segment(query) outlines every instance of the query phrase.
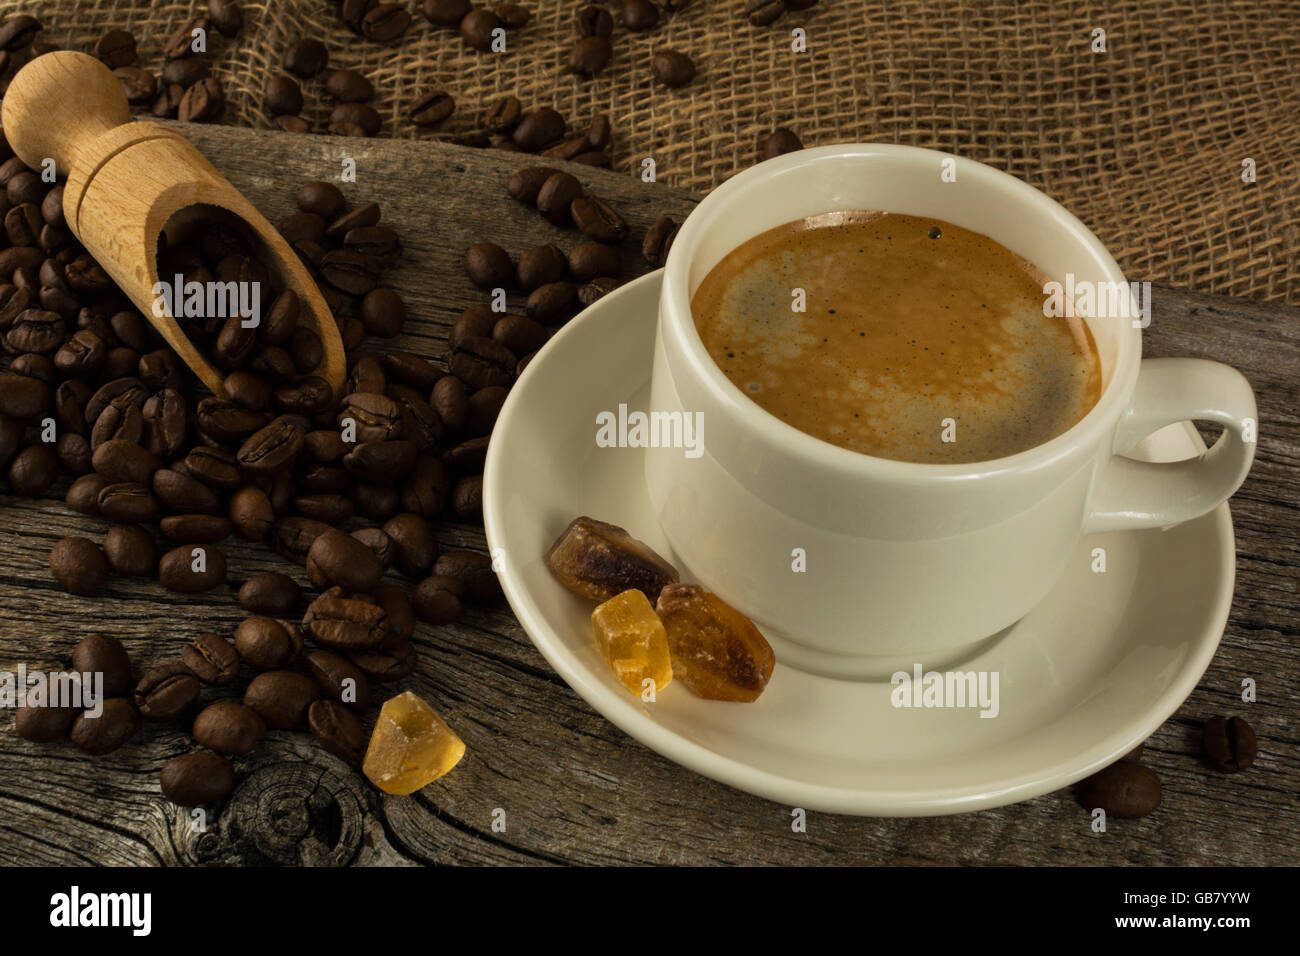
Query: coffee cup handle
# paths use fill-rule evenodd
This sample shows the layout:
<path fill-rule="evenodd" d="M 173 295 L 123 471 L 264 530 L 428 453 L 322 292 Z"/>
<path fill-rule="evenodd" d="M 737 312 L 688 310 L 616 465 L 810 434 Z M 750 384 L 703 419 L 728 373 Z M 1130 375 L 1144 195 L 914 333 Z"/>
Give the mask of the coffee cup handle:
<path fill-rule="evenodd" d="M 1235 369 L 1217 362 L 1186 358 L 1144 359 L 1129 407 L 1119 421 L 1110 458 L 1094 486 L 1085 533 L 1170 526 L 1208 513 L 1232 495 L 1242 484 L 1255 456 L 1257 423 L 1255 396 L 1246 378 Z M 1152 463 L 1121 457 L 1147 436 L 1165 426 L 1187 420 L 1218 422 L 1224 430 L 1212 448 L 1197 456 L 1178 462 Z"/>

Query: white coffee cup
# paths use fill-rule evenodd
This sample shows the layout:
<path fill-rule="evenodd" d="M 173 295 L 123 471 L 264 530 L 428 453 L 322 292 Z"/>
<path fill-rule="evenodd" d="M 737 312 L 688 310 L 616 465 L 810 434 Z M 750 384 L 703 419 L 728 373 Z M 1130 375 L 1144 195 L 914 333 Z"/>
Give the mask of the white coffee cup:
<path fill-rule="evenodd" d="M 882 663 L 957 654 L 1015 623 L 1043 599 L 1061 574 L 1080 536 L 1101 531 L 1165 527 L 1203 515 L 1228 498 L 1242 483 L 1254 457 L 1255 400 L 1246 378 L 1226 365 L 1195 359 L 1141 360 L 1141 323 L 1131 318 L 1087 318 L 1100 354 L 1104 381 L 1099 401 L 1079 423 L 1049 442 L 1006 458 L 969 464 L 917 464 L 871 457 L 823 442 L 786 424 L 757 405 L 723 374 L 704 349 L 690 312 L 690 299 L 706 274 L 724 255 L 763 231 L 808 216 L 843 210 L 878 210 L 935 218 L 987 235 L 1058 280 L 1126 284 L 1120 269 L 1098 239 L 1062 206 L 1025 183 L 983 164 L 944 153 L 899 145 L 845 144 L 792 152 L 740 173 L 707 196 L 684 221 L 666 262 L 656 343 L 650 409 L 703 414 L 703 454 L 692 458 L 673 448 L 650 449 L 645 469 L 651 500 L 676 557 L 698 581 L 755 620 L 777 647 L 779 662 L 835 676 L 858 677 L 879 673 Z M 1207 454 L 1180 463 L 1150 464 L 1121 457 L 1150 432 L 1185 419 L 1219 422 L 1224 432 Z"/>

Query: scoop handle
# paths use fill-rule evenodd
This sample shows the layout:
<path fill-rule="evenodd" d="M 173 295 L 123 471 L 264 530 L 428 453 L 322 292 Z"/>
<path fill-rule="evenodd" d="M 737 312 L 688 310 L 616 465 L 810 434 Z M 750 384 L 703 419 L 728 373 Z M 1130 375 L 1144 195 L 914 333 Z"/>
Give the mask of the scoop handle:
<path fill-rule="evenodd" d="M 47 158 L 54 161 L 58 174 L 65 177 L 80 163 L 90 161 L 96 139 L 131 120 L 129 106 L 121 83 L 108 67 L 93 56 L 73 51 L 55 51 L 33 59 L 14 78 L 4 96 L 0 118 L 8 141 L 15 153 L 30 167 L 39 171 Z"/>

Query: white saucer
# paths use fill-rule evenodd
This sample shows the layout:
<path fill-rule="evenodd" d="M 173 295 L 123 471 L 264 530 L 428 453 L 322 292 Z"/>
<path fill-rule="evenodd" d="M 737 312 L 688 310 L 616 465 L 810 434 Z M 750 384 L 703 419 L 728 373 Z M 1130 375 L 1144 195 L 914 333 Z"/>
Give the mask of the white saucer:
<path fill-rule="evenodd" d="M 585 514 L 620 525 L 671 560 L 675 559 L 653 515 L 644 482 L 642 450 L 596 447 L 596 415 L 602 411 L 647 409 L 661 272 L 654 272 L 607 295 L 564 328 L 535 359 L 512 390 L 496 425 L 487 460 L 483 504 L 488 543 L 504 557 L 500 578 L 510 603 L 533 642 L 563 679 L 604 716 L 645 745 L 691 770 L 792 807 L 863 815 L 918 816 L 971 811 L 1015 802 L 1064 787 L 1108 764 L 1156 731 L 1194 689 L 1218 645 L 1230 608 L 1236 560 L 1228 507 L 1169 530 L 1104 534 L 1083 540 L 1062 580 L 1039 608 L 961 663 L 917 661 L 929 667 L 999 672 L 1000 715 L 988 720 L 972 709 L 893 708 L 889 682 L 836 680 L 783 665 L 780 657 L 765 693 L 753 705 L 702 701 L 676 681 L 648 705 L 622 688 L 592 642 L 589 617 L 593 606 L 559 586 L 542 563 L 546 550 L 573 517 Z M 1200 453 L 1205 447 L 1190 423 L 1166 428 L 1145 441 L 1133 456 L 1172 461 Z M 1106 549 L 1106 573 L 1093 573 L 1093 547 Z"/>

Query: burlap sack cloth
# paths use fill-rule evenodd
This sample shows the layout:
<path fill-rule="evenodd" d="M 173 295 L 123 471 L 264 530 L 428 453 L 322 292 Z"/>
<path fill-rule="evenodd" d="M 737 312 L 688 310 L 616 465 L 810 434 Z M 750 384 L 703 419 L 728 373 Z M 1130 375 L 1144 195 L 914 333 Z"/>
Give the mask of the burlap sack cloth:
<path fill-rule="evenodd" d="M 330 49 L 331 66 L 357 69 L 374 81 L 386 136 L 428 136 L 403 119 L 404 107 L 422 92 L 441 87 L 454 95 L 458 108 L 445 130 L 475 130 L 488 103 L 512 92 L 528 107 L 552 105 L 582 129 L 593 111 L 607 111 L 614 125 L 614 168 L 634 173 L 643 157 L 654 156 L 661 181 L 703 192 L 755 161 L 758 136 L 779 124 L 794 128 L 806 146 L 860 140 L 898 142 L 952 151 L 994 165 L 1040 188 L 1070 209 L 1101 237 L 1132 279 L 1162 280 L 1208 292 L 1300 301 L 1300 275 L 1293 266 L 1300 226 L 1296 125 L 1300 114 L 1300 19 L 1288 5 L 1240 0 L 1070 4 L 1027 0 L 976 2 L 825 0 L 809 12 L 789 13 L 768 27 L 753 27 L 742 16 L 745 0 L 696 0 L 648 33 L 628 33 L 615 13 L 614 59 L 600 76 L 586 80 L 564 72 L 565 55 L 576 38 L 577 0 L 521 0 L 533 10 L 529 25 L 510 34 L 505 54 L 478 53 L 454 32 L 430 26 L 412 0 L 413 27 L 394 46 L 378 45 L 351 34 L 327 0 L 245 1 L 245 29 L 232 41 L 213 33 L 210 57 L 231 101 L 224 122 L 271 129 L 262 94 L 289 44 L 304 36 L 320 37 Z M 0 13 L 31 12 L 46 25 L 45 40 L 85 51 L 110 26 L 131 29 L 140 43 L 141 65 L 159 72 L 163 42 L 173 29 L 206 9 L 206 2 L 152 3 L 123 0 L 0 3 Z M 649 67 L 652 51 L 667 45 L 693 57 L 699 77 L 687 87 L 672 91 L 653 82 Z M 323 126 L 330 107 L 317 80 L 304 84 L 307 118 Z M 795 27 L 806 31 L 807 53 L 791 52 Z M 1105 29 L 1106 53 L 1092 52 L 1094 29 Z M 1254 159 L 1257 183 L 1242 182 L 1242 163 Z"/>

